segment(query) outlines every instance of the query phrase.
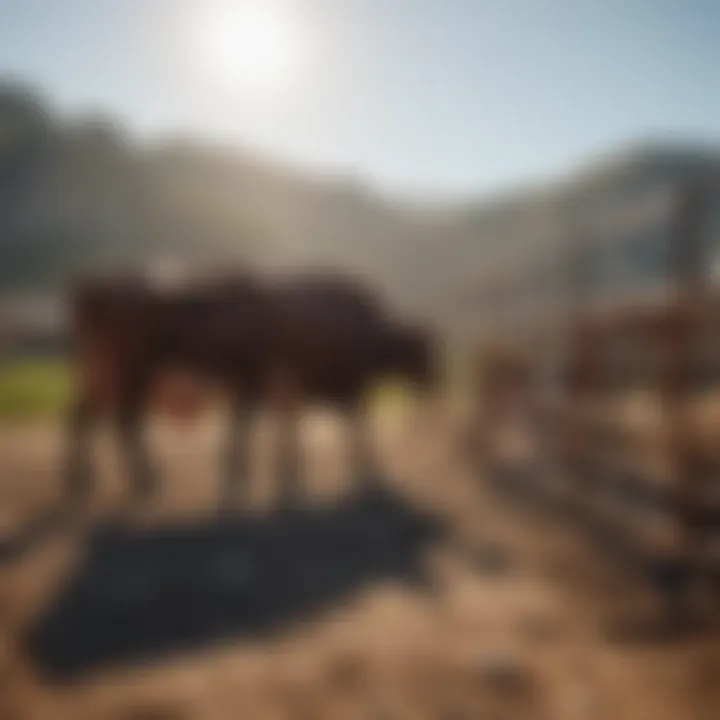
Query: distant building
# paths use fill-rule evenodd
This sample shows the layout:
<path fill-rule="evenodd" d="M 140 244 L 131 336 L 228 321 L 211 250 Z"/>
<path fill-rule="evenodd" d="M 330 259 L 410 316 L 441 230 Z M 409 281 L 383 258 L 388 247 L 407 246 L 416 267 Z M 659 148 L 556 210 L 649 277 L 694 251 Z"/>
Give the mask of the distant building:
<path fill-rule="evenodd" d="M 67 351 L 67 331 L 62 302 L 57 298 L 44 296 L 15 294 L 0 298 L 0 352 L 4 358 L 22 355 L 42 356 L 59 354 Z"/>

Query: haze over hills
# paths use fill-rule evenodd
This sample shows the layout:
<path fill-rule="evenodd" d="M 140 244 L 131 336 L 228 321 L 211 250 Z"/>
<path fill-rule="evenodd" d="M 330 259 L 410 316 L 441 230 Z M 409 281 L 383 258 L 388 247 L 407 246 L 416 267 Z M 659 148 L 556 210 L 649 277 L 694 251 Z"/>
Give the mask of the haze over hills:
<path fill-rule="evenodd" d="M 521 254 L 560 237 L 569 208 L 592 207 L 611 198 L 631 199 L 636 191 L 654 184 L 676 183 L 720 161 L 719 150 L 692 144 L 654 143 L 631 147 L 558 180 L 494 198 L 414 207 L 411 203 L 383 198 L 352 178 L 325 175 L 286 167 L 235 148 L 216 148 L 188 138 L 143 146 L 124 127 L 104 116 L 61 118 L 47 100 L 26 87 L 0 86 L 0 292 L 60 293 L 73 276 L 87 269 L 138 266 L 175 260 L 206 265 L 248 264 L 269 269 L 299 266 L 337 266 L 367 276 L 402 307 L 430 313 L 449 325 L 460 310 L 473 315 L 473 289 L 497 271 L 495 246 L 511 247 Z"/>

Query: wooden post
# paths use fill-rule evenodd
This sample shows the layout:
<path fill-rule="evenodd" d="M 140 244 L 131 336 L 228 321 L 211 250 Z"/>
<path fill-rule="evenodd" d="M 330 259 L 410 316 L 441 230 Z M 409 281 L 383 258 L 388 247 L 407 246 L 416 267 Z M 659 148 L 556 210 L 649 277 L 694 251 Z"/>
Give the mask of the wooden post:
<path fill-rule="evenodd" d="M 668 431 L 669 454 L 675 474 L 672 511 L 677 533 L 675 556 L 668 564 L 671 573 L 663 580 L 675 610 L 682 614 L 682 621 L 687 619 L 687 594 L 689 582 L 697 568 L 700 546 L 695 519 L 699 486 L 704 478 L 703 462 L 697 451 L 696 439 L 689 410 L 697 389 L 695 369 L 698 365 L 699 342 L 708 313 L 707 288 L 704 267 L 705 254 L 702 241 L 703 218 L 708 188 L 707 179 L 689 186 L 679 199 L 671 243 L 670 257 L 673 285 L 667 321 L 662 329 L 663 367 L 661 394 Z"/>

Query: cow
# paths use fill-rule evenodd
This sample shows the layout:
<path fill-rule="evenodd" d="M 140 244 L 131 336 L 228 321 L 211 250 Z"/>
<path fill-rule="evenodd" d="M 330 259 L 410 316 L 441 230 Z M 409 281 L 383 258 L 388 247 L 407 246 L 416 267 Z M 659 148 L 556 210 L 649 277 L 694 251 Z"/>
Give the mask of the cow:
<path fill-rule="evenodd" d="M 156 400 L 173 414 L 195 414 L 205 399 L 197 394 L 197 385 L 184 393 L 157 394 L 158 387 L 170 373 L 211 382 L 222 389 L 229 399 L 233 420 L 231 430 L 236 429 L 243 404 L 254 401 L 252 394 L 260 393 L 274 326 L 266 293 L 257 281 L 248 275 L 240 275 L 221 283 L 202 283 L 177 289 L 158 288 L 141 277 L 131 276 L 80 282 L 75 289 L 71 302 L 72 350 L 77 376 L 77 395 L 70 412 L 66 486 L 71 498 L 82 497 L 89 491 L 90 477 L 87 454 L 88 434 L 95 421 L 104 415 L 115 420 L 122 447 L 128 460 L 133 493 L 138 498 L 153 495 L 155 482 L 142 437 L 141 420 Z"/>
<path fill-rule="evenodd" d="M 435 389 L 437 378 L 435 361 L 428 331 L 421 327 L 400 323 L 382 307 L 373 294 L 353 279 L 336 275 L 302 275 L 281 280 L 273 285 L 271 293 L 277 309 L 280 325 L 277 329 L 277 352 L 271 378 L 280 381 L 270 392 L 271 401 L 283 414 L 283 431 L 280 449 L 280 461 L 283 498 L 291 505 L 297 498 L 293 497 L 300 487 L 297 477 L 297 415 L 304 405 L 316 402 L 332 403 L 353 418 L 353 446 L 354 465 L 362 482 L 372 485 L 378 478 L 366 432 L 364 401 L 372 384 L 382 377 L 399 376 L 413 383 L 415 387 L 427 393 Z"/>
<path fill-rule="evenodd" d="M 184 392 L 178 392 L 177 374 L 202 381 L 205 387 L 213 386 L 228 397 L 231 417 L 223 467 L 223 506 L 236 508 L 245 492 L 240 467 L 246 461 L 250 416 L 261 403 L 269 403 L 284 419 L 280 458 L 282 502 L 292 506 L 298 499 L 296 422 L 301 408 L 311 401 L 336 403 L 357 418 L 354 445 L 362 479 L 372 481 L 376 477 L 363 431 L 362 402 L 369 385 L 382 375 L 403 375 L 425 391 L 434 387 L 436 376 L 429 336 L 423 329 L 399 324 L 366 288 L 353 279 L 331 274 L 305 274 L 268 280 L 240 272 L 224 279 L 208 280 L 167 290 L 135 276 L 80 282 L 72 297 L 73 354 L 77 373 L 77 398 L 70 411 L 66 486 L 69 499 L 84 499 L 92 488 L 88 458 L 88 435 L 96 419 L 104 415 L 114 418 L 126 459 L 134 498 L 141 499 L 154 495 L 156 483 L 142 435 L 141 420 L 156 402 L 170 413 L 192 415 L 200 410 L 205 397 L 194 383 L 186 384 Z M 170 393 L 162 391 L 164 379 L 175 374 Z"/>

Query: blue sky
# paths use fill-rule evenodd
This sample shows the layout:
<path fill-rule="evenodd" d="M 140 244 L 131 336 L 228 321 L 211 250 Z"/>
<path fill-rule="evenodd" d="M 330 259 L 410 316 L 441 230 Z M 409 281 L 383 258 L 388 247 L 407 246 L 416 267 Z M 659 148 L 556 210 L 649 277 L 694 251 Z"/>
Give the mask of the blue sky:
<path fill-rule="evenodd" d="M 468 194 L 556 174 L 593 154 L 636 139 L 670 137 L 720 142 L 720 0 L 235 0 L 242 2 L 282 2 L 302 18 L 305 44 L 312 50 L 312 61 L 298 80 L 296 92 L 270 102 L 217 82 L 203 64 L 192 34 L 212 4 L 230 0 L 0 0 L 0 73 L 35 81 L 66 111 L 97 106 L 116 114 L 138 134 L 184 133 L 260 149 L 301 164 L 327 166 L 359 175 L 382 189 L 406 193 Z"/>

